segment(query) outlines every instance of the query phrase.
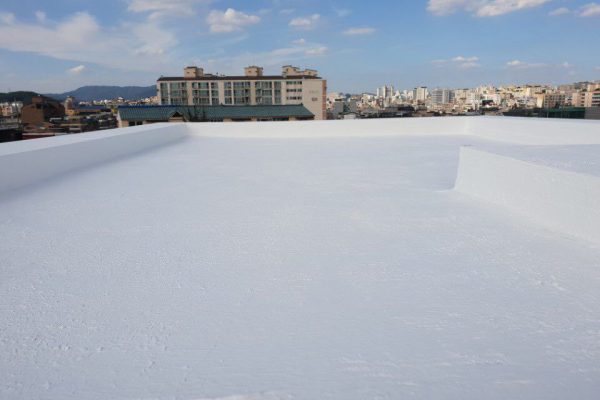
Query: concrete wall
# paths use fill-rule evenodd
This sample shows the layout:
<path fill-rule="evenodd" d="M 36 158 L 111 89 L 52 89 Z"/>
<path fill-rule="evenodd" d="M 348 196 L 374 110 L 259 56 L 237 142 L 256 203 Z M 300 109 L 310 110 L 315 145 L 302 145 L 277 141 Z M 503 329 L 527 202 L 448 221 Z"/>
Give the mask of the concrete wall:
<path fill-rule="evenodd" d="M 600 197 L 600 178 L 593 175 L 568 171 L 510 157 L 510 148 L 505 148 L 506 155 L 495 154 L 471 147 L 463 147 L 460 151 L 459 165 L 455 187 L 456 191 L 524 216 L 530 221 L 544 227 L 595 242 L 600 244 L 600 208 L 597 204 Z M 466 119 L 465 132 L 480 138 L 503 143 L 517 145 L 547 146 L 551 154 L 552 146 L 600 144 L 600 122 L 596 121 L 498 117 L 475 117 Z"/>
<path fill-rule="evenodd" d="M 322 120 L 326 119 L 325 99 L 326 97 L 326 81 L 318 80 L 304 79 L 302 87 L 302 103 L 309 111 L 315 115 L 315 120 Z"/>
<path fill-rule="evenodd" d="M 217 123 L 187 124 L 187 128 L 191 134 L 212 136 L 219 135 L 234 137 L 270 137 L 274 136 L 295 137 L 309 137 L 374 136 L 391 136 L 400 134 L 421 135 L 466 135 L 488 140 L 510 144 L 537 145 L 600 144 L 600 123 L 596 121 L 508 117 L 486 117 L 477 116 L 473 117 L 404 118 L 355 120 L 284 122 L 271 122 L 250 126 L 239 124 L 233 127 Z"/>
<path fill-rule="evenodd" d="M 515 144 L 534 145 L 600 144 L 600 125 L 597 121 L 553 119 L 516 117 L 465 117 L 465 133 L 485 139 Z"/>
<path fill-rule="evenodd" d="M 456 191 L 501 207 L 526 217 L 533 222 L 550 229 L 562 232 L 600 244 L 600 208 L 598 204 L 600 197 L 600 178 L 596 176 L 571 172 L 519 160 L 463 146 L 460 152 L 459 168 L 455 187 Z"/>
<path fill-rule="evenodd" d="M 223 124 L 225 123 L 172 123 L 148 125 L 105 131 L 20 142 L 0 144 L 0 193 L 42 182 L 58 175 L 172 143 L 189 135 L 200 136 L 276 138 L 281 137 L 305 138 L 326 137 L 364 137 L 410 135 L 464 135 L 468 144 L 468 136 L 511 144 L 534 145 L 600 144 L 600 122 L 594 121 L 553 120 L 497 117 L 450 117 L 333 121 L 308 121 Z M 600 177 L 571 172 L 519 160 L 506 156 L 466 147 L 461 149 L 455 190 L 478 199 L 528 217 L 531 221 L 552 229 L 600 243 L 600 208 L 596 205 L 600 196 Z"/>
<path fill-rule="evenodd" d="M 157 147 L 182 139 L 186 136 L 186 131 L 182 124 L 157 124 L 150 126 L 139 126 L 115 130 L 111 130 L 25 141 L 6 143 L 0 144 L 0 193 L 33 184 L 40 183 L 57 175 Z"/>
<path fill-rule="evenodd" d="M 342 137 L 375 136 L 416 135 L 465 135 L 466 117 L 454 117 L 452 118 L 417 118 L 395 119 L 347 120 L 276 122 L 266 122 L 246 125 L 242 123 L 234 125 L 219 123 L 186 124 L 190 134 L 204 136 L 241 137 L 292 137 L 296 138 L 311 137 Z"/>

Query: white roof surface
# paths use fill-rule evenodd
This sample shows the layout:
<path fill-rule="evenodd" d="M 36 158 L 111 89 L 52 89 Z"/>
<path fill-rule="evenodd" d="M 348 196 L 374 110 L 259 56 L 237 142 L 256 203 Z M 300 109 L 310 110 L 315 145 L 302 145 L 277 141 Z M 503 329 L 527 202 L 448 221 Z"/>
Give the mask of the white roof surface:
<path fill-rule="evenodd" d="M 463 145 L 540 165 L 550 176 L 568 160 L 577 165 L 583 153 L 586 167 L 565 168 L 595 190 L 599 173 L 597 145 L 587 146 L 600 131 L 598 123 L 554 122 L 554 134 L 543 121 L 537 137 L 533 121 L 506 119 L 512 135 L 521 126 L 533 148 L 502 139 L 502 119 L 451 119 L 434 120 L 158 125 L 151 129 L 164 137 L 148 136 L 141 153 L 139 135 L 150 133 L 141 127 L 119 131 L 106 148 L 103 134 L 80 135 L 95 146 L 79 148 L 79 136 L 17 144 L 1 145 L 0 165 L 20 165 L 0 179 L 0 399 L 358 399 L 597 399 L 600 392 L 600 244 L 590 230 L 578 230 L 579 223 L 548 222 L 512 204 L 487 200 L 471 170 L 461 170 L 461 190 L 454 190 Z M 580 200 L 577 188 L 565 214 Z M 473 128 L 481 130 L 501 138 L 475 134 Z M 122 157 L 108 161 L 106 154 L 118 154 Z M 546 140 L 564 147 L 542 146 Z"/>

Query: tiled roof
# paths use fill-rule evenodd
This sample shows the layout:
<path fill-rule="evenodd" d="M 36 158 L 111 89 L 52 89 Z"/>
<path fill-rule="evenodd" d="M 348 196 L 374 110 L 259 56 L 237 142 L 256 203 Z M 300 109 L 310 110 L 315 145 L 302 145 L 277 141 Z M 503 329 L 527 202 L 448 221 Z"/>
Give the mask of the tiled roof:
<path fill-rule="evenodd" d="M 193 121 L 214 120 L 230 118 L 232 119 L 251 118 L 274 118 L 297 117 L 303 118 L 314 117 L 312 113 L 302 105 L 280 105 L 228 106 L 221 105 L 217 106 L 119 106 L 118 111 L 121 119 L 127 121 L 166 121 L 177 114 L 183 116 L 186 121 Z"/>

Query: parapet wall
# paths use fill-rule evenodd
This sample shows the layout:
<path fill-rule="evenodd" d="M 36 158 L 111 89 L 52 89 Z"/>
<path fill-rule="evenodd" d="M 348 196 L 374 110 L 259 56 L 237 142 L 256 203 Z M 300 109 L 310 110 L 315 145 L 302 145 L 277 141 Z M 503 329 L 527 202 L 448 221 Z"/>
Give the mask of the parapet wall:
<path fill-rule="evenodd" d="M 452 117 L 333 121 L 241 123 L 160 124 L 10 143 L 0 144 L 0 193 L 44 181 L 59 175 L 165 145 L 182 139 L 189 135 L 200 136 L 262 138 L 315 138 L 441 135 L 462 135 L 499 142 L 505 145 L 534 145 L 538 146 L 600 144 L 600 123 L 596 121 L 575 121 L 496 117 Z M 600 177 L 567 171 L 511 158 L 510 150 L 500 155 L 465 146 L 461 150 L 455 190 L 528 217 L 533 221 L 549 228 L 600 243 L 600 208 L 596 204 L 600 196 Z"/>
<path fill-rule="evenodd" d="M 373 119 L 280 122 L 248 123 L 205 123 L 187 124 L 190 134 L 204 136 L 234 137 L 247 138 L 283 138 L 370 137 L 408 135 L 461 135 L 466 134 L 466 125 L 468 117 L 441 117 L 437 118 L 407 118 Z"/>
<path fill-rule="evenodd" d="M 511 157 L 509 147 L 504 147 L 502 155 L 471 147 L 461 147 L 459 165 L 455 187 L 456 191 L 501 207 L 526 217 L 531 221 L 550 229 L 562 232 L 600 244 L 600 209 L 597 205 L 600 194 L 600 178 L 594 175 L 569 171 Z M 600 125 L 598 121 L 497 117 L 476 117 L 465 119 L 465 133 L 475 137 L 509 145 L 519 145 L 521 151 L 528 146 L 547 147 L 550 154 L 553 146 L 570 146 L 600 144 Z"/>
<path fill-rule="evenodd" d="M 159 124 L 148 126 L 142 126 L 74 135 L 67 135 L 49 138 L 7 143 L 0 145 L 0 193 L 6 192 L 21 187 L 42 182 L 47 179 L 71 171 L 84 168 L 163 145 L 181 139 L 186 136 L 186 131 L 181 124 Z"/>
<path fill-rule="evenodd" d="M 598 204 L 600 197 L 600 178 L 596 176 L 571 172 L 519 160 L 468 147 L 461 147 L 460 158 L 455 190 L 459 192 L 504 208 L 528 218 L 532 221 L 547 228 L 565 233 L 600 244 L 600 208 Z"/>
<path fill-rule="evenodd" d="M 600 144 L 600 122 L 589 120 L 573 120 L 515 117 L 463 117 L 465 134 L 472 135 L 483 139 L 513 144 L 530 145 L 565 145 Z"/>

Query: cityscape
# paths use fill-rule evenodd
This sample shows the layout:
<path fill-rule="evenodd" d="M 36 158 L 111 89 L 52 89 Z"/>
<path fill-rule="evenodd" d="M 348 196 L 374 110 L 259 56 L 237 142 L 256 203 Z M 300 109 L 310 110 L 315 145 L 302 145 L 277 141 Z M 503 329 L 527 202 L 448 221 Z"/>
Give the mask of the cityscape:
<path fill-rule="evenodd" d="M 185 67 L 181 77 L 159 77 L 156 86 L 156 95 L 143 98 L 94 99 L 89 101 L 79 101 L 71 95 L 62 102 L 52 97 L 30 93 L 25 101 L 4 101 L 1 105 L 0 129 L 2 141 L 29 139 L 118 128 L 158 122 L 218 122 L 347 119 L 491 115 L 525 117 L 584 119 L 600 119 L 600 80 L 571 83 L 556 86 L 537 84 L 492 86 L 484 85 L 473 88 L 429 88 L 425 86 L 401 90 L 389 84 L 379 87 L 371 93 L 353 94 L 327 91 L 327 79 L 313 69 L 302 69 L 290 65 L 282 67 L 281 75 L 264 75 L 264 68 L 256 66 L 246 67 L 243 75 L 234 76 L 206 73 L 202 67 Z M 11 93 L 2 95 L 5 100 L 10 99 Z M 14 93 L 15 99 L 24 93 Z"/>
<path fill-rule="evenodd" d="M 202 122 L 363 119 L 485 115 L 540 118 L 599 119 L 600 58 L 593 50 L 599 39 L 597 27 L 600 4 L 576 0 L 422 0 L 404 4 L 387 2 L 382 10 L 351 0 L 352 6 L 333 0 L 325 8 L 315 0 L 303 0 L 301 5 L 288 4 L 287 0 L 258 0 L 253 6 L 235 0 L 222 7 L 205 0 L 177 0 L 173 2 L 130 0 L 107 2 L 103 8 L 85 1 L 79 6 L 60 1 L 56 10 L 9 0 L 0 7 L 0 38 L 12 38 L 0 42 L 0 141 L 41 138 L 168 121 Z M 561 31 L 550 40 L 526 41 L 525 36 L 536 37 L 550 25 Z M 54 46 L 41 46 L 35 38 L 46 37 Z M 494 25 L 503 33 L 490 36 L 489 29 Z"/>

